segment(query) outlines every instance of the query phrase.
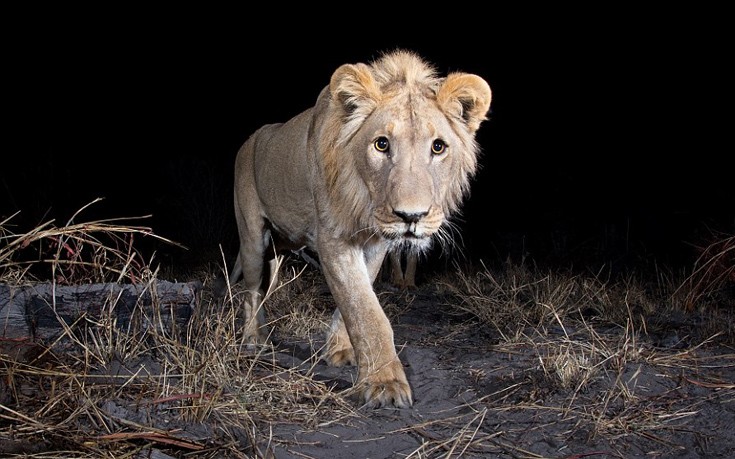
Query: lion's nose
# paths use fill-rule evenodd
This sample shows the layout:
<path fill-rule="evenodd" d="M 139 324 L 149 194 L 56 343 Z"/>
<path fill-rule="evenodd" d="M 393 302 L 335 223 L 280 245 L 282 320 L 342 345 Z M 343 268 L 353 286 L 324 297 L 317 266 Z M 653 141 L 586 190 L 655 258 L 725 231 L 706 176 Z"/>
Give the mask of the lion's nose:
<path fill-rule="evenodd" d="M 420 212 L 406 212 L 397 210 L 393 210 L 394 214 L 401 218 L 405 223 L 411 224 L 419 222 L 419 220 L 428 214 L 428 211 Z"/>

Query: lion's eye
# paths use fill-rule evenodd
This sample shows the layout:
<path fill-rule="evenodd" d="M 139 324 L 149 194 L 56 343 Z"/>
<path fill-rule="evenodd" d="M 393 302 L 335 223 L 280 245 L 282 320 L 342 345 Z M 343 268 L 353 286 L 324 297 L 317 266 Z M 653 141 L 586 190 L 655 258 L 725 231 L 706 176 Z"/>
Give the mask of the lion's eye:
<path fill-rule="evenodd" d="M 436 155 L 440 155 L 446 152 L 447 147 L 444 141 L 440 139 L 435 139 L 432 144 L 431 148 L 432 154 Z"/>
<path fill-rule="evenodd" d="M 376 150 L 382 153 L 384 153 L 388 152 L 390 144 L 387 138 L 383 136 L 377 138 L 374 142 L 374 146 Z"/>

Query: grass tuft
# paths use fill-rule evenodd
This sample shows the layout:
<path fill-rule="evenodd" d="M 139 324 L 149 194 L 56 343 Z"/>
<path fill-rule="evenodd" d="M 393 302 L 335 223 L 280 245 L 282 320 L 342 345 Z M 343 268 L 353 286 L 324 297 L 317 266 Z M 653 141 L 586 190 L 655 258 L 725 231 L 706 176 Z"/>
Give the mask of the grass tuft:
<path fill-rule="evenodd" d="M 446 306 L 438 315 L 434 303 L 424 311 L 435 315 L 439 331 L 407 346 L 462 346 L 469 353 L 492 355 L 486 367 L 476 362 L 451 372 L 478 395 L 461 406 L 414 413 L 385 435 L 411 435 L 419 446 L 401 453 L 406 458 L 451 458 L 483 456 L 544 457 L 521 440 L 537 433 L 552 443 L 617 445 L 632 437 L 646 442 L 652 455 L 679 450 L 671 436 L 692 430 L 691 424 L 708 403 L 735 401 L 735 385 L 724 376 L 735 364 L 732 353 L 707 353 L 711 345 L 730 350 L 735 343 L 734 308 L 704 307 L 722 300 L 733 275 L 733 238 L 726 238 L 706 249 L 687 278 L 660 270 L 648 279 L 630 274 L 615 279 L 603 272 L 581 274 L 570 270 L 543 270 L 526 263 L 443 273 L 416 292 L 378 292 L 387 314 L 395 323 L 429 298 Z M 335 306 L 320 272 L 299 260 L 277 258 L 277 272 L 265 297 L 272 342 L 254 346 L 241 333 L 240 303 L 245 292 L 240 284 L 231 285 L 224 300 L 213 295 L 211 286 L 220 273 L 211 268 L 199 272 L 201 286 L 192 317 L 184 323 L 171 322 L 164 303 L 135 311 L 125 328 L 118 321 L 112 300 L 100 305 L 98 316 L 83 315 L 70 324 L 61 320 L 58 334 L 46 342 L 36 342 L 41 351 L 26 359 L 0 352 L 0 455 L 13 458 L 184 457 L 273 457 L 276 449 L 298 450 L 295 436 L 278 434 L 280 427 L 297 426 L 299 431 L 319 431 L 352 423 L 368 425 L 352 398 L 353 387 L 341 387 L 318 373 L 319 352 Z M 13 231 L 12 217 L 0 222 L 0 282 L 13 287 L 37 284 L 140 283 L 154 295 L 162 270 L 141 255 L 136 246 L 148 238 L 175 245 L 149 228 L 125 224 L 127 219 L 78 222 L 86 206 L 60 227 L 49 221 L 23 234 Z M 681 397 L 686 388 L 694 388 L 700 396 Z M 447 325 L 443 318 L 460 318 Z"/>

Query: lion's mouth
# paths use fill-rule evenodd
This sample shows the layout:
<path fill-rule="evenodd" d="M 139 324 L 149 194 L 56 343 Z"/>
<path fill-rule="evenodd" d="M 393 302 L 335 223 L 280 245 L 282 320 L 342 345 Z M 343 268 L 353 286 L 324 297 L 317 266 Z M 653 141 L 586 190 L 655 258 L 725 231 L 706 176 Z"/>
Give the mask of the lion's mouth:
<path fill-rule="evenodd" d="M 389 228 L 383 228 L 382 232 L 387 239 L 397 240 L 401 239 L 409 241 L 416 241 L 426 239 L 432 234 L 428 231 L 415 223 L 408 224 L 391 225 Z"/>
<path fill-rule="evenodd" d="M 424 245 L 439 229 L 441 219 L 437 218 L 438 214 L 398 212 L 391 208 L 389 209 L 381 209 L 375 216 L 375 222 L 377 227 L 385 238 L 394 241 L 408 243 L 412 245 Z"/>
<path fill-rule="evenodd" d="M 411 223 L 406 225 L 406 228 L 404 234 L 403 232 L 403 237 L 411 238 L 415 238 L 419 237 L 417 229 L 417 224 L 415 223 Z"/>

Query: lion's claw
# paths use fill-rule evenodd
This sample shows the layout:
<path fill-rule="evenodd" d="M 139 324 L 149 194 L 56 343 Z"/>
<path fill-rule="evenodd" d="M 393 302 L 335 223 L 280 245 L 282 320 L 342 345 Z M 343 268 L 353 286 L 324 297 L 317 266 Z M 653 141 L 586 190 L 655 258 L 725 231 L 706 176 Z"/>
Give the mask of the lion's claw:
<path fill-rule="evenodd" d="M 378 408 L 392 406 L 399 408 L 406 408 L 411 407 L 413 403 L 412 392 L 405 375 L 401 362 L 397 358 L 391 362 L 382 366 L 378 369 L 368 373 L 364 378 L 360 378 L 361 382 L 359 383 L 362 404 L 366 407 L 373 408 Z"/>
<path fill-rule="evenodd" d="M 410 408 L 413 404 L 411 390 L 408 384 L 398 381 L 393 381 L 387 384 L 372 385 L 364 389 L 361 401 L 364 407 L 369 408 L 380 408 L 392 406 L 399 408 Z"/>

